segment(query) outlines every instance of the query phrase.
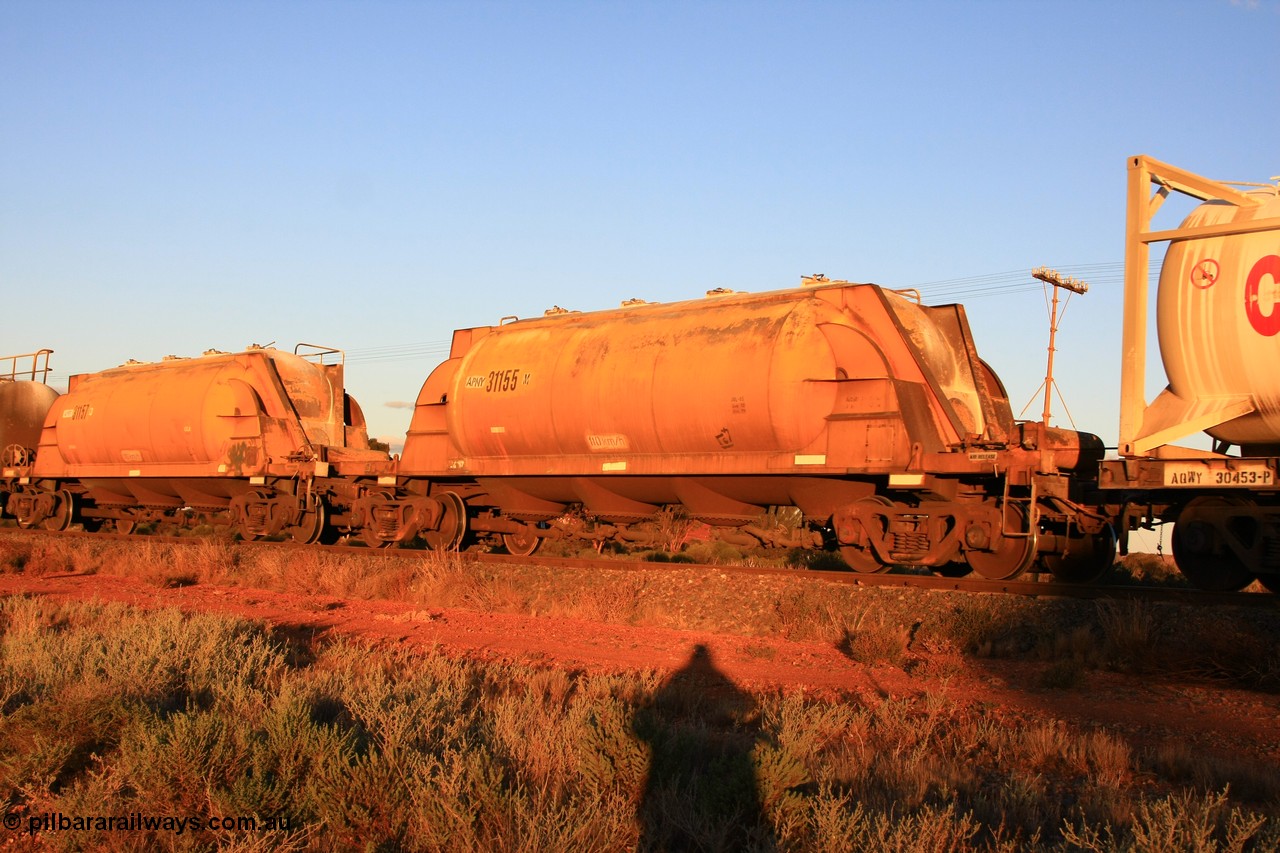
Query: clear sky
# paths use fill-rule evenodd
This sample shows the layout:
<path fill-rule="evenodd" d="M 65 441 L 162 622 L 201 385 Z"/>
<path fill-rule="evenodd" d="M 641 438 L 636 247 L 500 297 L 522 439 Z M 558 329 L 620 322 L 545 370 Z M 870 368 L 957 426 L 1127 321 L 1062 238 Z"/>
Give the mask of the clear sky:
<path fill-rule="evenodd" d="M 174 2 L 0 0 L 0 355 L 50 347 L 58 376 L 143 360 L 270 342 L 331 344 L 349 351 L 349 388 L 362 402 L 374 434 L 399 444 L 421 381 L 444 356 L 451 329 L 540 314 L 552 304 L 590 311 L 634 297 L 660 302 L 696 297 L 717 286 L 756 292 L 794 286 L 804 273 L 922 289 L 928 300 L 966 302 L 980 352 L 1004 378 L 1018 410 L 1042 381 L 1047 312 L 1029 269 L 1049 264 L 1088 280 L 1094 289 L 1070 303 L 1059 338 L 1059 383 L 1077 425 L 1116 442 L 1126 157 L 1140 152 L 1218 179 L 1262 181 L 1280 173 L 1280 2 L 1164 2 Z"/>

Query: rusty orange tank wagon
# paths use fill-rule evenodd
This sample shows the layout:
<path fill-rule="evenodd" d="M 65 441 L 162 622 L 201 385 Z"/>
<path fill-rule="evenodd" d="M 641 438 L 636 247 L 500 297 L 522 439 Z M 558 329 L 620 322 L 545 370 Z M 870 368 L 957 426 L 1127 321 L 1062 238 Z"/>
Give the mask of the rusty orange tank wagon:
<path fill-rule="evenodd" d="M 568 312 L 455 332 L 451 357 L 428 378 L 419 395 L 399 474 L 454 484 L 471 510 L 471 530 L 503 535 L 509 549 L 529 552 L 546 535 L 655 542 L 672 515 L 703 522 L 740 544 L 838 548 L 856 570 L 878 572 L 900 563 L 1007 578 L 1023 572 L 1042 554 L 1064 575 L 1091 575 L 1110 562 L 1114 544 L 1103 520 L 1075 504 L 1070 472 L 1091 470 L 1101 458 L 1101 442 L 1092 436 L 1014 421 L 1001 383 L 977 354 L 963 309 L 957 305 L 926 307 L 912 294 L 814 277 L 797 289 L 757 294 L 714 291 L 704 299 L 667 304 L 626 303 L 616 311 Z"/>
<path fill-rule="evenodd" d="M 328 514 L 335 509 L 349 512 L 364 480 L 389 475 L 392 465 L 386 454 L 370 450 L 361 409 L 344 388 L 340 351 L 300 344 L 296 354 L 257 346 L 238 353 L 207 352 L 199 358 L 169 358 L 157 363 L 132 363 L 100 372 L 71 377 L 69 390 L 50 406 L 33 463 L 6 468 L 5 478 L 17 476 L 19 485 L 7 500 L 7 510 L 24 526 L 42 525 L 60 530 L 75 520 L 93 528 L 109 521 L 122 530 L 177 514 L 229 513 L 226 519 L 248 537 L 287 534 L 304 542 L 318 539 L 329 523 Z"/>

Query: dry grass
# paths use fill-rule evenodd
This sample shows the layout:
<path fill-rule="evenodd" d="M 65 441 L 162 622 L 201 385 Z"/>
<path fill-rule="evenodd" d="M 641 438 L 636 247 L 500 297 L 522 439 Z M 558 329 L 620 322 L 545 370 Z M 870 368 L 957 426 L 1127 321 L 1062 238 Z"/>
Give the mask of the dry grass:
<path fill-rule="evenodd" d="M 50 849 L 350 849 L 462 849 L 1099 850 L 1263 850 L 1279 846 L 1280 779 L 1272 767 L 1215 758 L 1183 742 L 1139 748 L 1116 734 L 951 701 L 944 687 L 924 699 L 825 704 L 791 694 L 752 694 L 693 683 L 662 684 L 653 675 L 602 678 L 551 670 L 395 654 L 348 643 L 311 647 L 241 621 L 96 605 L 60 607 L 11 598 L 0 606 L 0 791 L 21 815 L 58 810 L 289 814 L 294 828 L 272 836 L 47 836 Z M 242 548 L 218 539 L 182 545 L 0 536 L 0 572 L 106 574 L 137 576 L 158 587 L 211 582 L 340 597 L 395 598 L 428 606 L 529 613 L 830 643 L 855 661 L 941 680 L 989 657 L 1031 662 L 1037 687 L 1076 691 L 1095 670 L 1166 672 L 1256 689 L 1280 686 L 1277 614 L 1124 602 L 1052 601 L 863 589 L 698 572 L 571 571 L 481 565 L 464 554 L 413 553 L 400 560 L 362 558 L 310 549 Z M 746 655 L 768 659 L 772 646 L 763 641 L 745 645 Z"/>
<path fill-rule="evenodd" d="M 881 614 L 872 615 L 869 611 L 863 610 L 846 619 L 835 645 L 852 660 L 869 665 L 886 664 L 892 666 L 901 666 L 906 659 L 912 631 L 910 627 L 899 623 Z"/>
<path fill-rule="evenodd" d="M 1263 611 L 1227 612 L 1139 602 L 1036 601 L 1007 597 L 854 588 L 812 581 L 798 584 L 786 578 L 733 576 L 707 569 L 554 571 L 546 568 L 481 564 L 466 553 L 408 552 L 398 559 L 335 553 L 316 548 L 242 547 L 223 539 L 200 539 L 177 546 L 140 537 L 127 542 L 8 535 L 0 531 L 0 571 L 44 574 L 104 572 L 141 578 L 159 587 L 213 583 L 337 597 L 392 598 L 431 607 L 562 616 L 597 621 L 828 643 L 861 664 L 892 666 L 942 677 L 963 669 L 966 661 L 990 658 L 1036 661 L 1043 666 L 1033 686 L 1069 690 L 1081 687 L 1090 671 L 1173 672 L 1181 676 L 1268 689 L 1280 688 L 1280 616 Z"/>
<path fill-rule="evenodd" d="M 642 849 L 949 851 L 1275 849 L 1280 783 L 1270 769 L 1210 763 L 1188 747 L 1137 754 L 1121 736 L 954 701 L 945 686 L 921 698 L 821 703 L 798 693 L 748 693 L 725 681 L 708 660 L 664 681 L 652 675 L 595 676 L 514 664 L 483 664 L 339 641 L 299 648 L 254 622 L 100 604 L 52 605 L 37 598 L 0 601 L 0 790 L 11 813 L 249 815 L 286 817 L 290 828 L 271 832 L 47 833 L 40 840 L 47 849 L 564 850 L 608 851 Z M 843 623 L 852 644 L 861 633 L 882 638 L 892 653 L 901 646 L 891 618 L 864 610 Z M 423 587 L 458 582 L 463 565 L 440 564 L 416 579 Z"/>
<path fill-rule="evenodd" d="M 74 540 L 58 537 L 17 537 L 0 535 L 0 571 L 11 572 L 23 572 L 37 576 L 56 574 L 94 574 L 102 567 L 101 557 L 96 549 L 87 548 Z"/>

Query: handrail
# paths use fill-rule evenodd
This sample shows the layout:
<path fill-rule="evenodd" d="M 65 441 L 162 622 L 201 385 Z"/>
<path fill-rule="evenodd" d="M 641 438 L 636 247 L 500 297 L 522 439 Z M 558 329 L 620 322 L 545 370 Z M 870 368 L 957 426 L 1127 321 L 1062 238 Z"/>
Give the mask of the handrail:
<path fill-rule="evenodd" d="M 314 360 L 319 364 L 324 365 L 326 355 L 339 355 L 339 364 L 345 364 L 345 351 L 332 347 L 307 343 L 298 343 L 295 347 L 294 354 L 308 360 Z M 303 347 L 308 348 L 308 352 L 302 352 Z"/>
<path fill-rule="evenodd" d="M 21 378 L 48 384 L 48 376 L 51 370 L 48 364 L 49 356 L 54 351 L 46 348 L 32 353 L 8 356 L 0 356 L 0 381 L 16 381 Z M 19 368 L 19 360 L 30 359 L 30 368 Z M 10 363 L 7 372 L 2 364 L 6 361 Z"/>

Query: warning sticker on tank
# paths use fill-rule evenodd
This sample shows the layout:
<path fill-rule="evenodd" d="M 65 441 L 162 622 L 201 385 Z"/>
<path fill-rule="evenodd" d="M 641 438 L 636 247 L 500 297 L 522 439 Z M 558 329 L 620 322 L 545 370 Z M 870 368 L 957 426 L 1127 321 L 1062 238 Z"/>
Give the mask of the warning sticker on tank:
<path fill-rule="evenodd" d="M 588 434 L 586 438 L 588 446 L 592 452 L 615 451 L 619 450 L 626 451 L 630 449 L 627 436 L 620 434 L 596 435 Z"/>
<path fill-rule="evenodd" d="M 794 464 L 798 466 L 801 465 L 826 465 L 827 458 L 825 454 L 798 454 L 794 456 Z"/>
<path fill-rule="evenodd" d="M 1272 486 L 1275 482 L 1275 472 L 1264 462 L 1239 462 L 1229 467 L 1223 463 L 1176 462 L 1165 462 L 1163 481 L 1165 486 L 1182 487 L 1236 487 L 1243 488 Z"/>

